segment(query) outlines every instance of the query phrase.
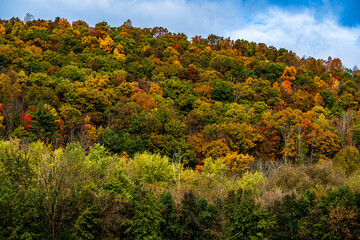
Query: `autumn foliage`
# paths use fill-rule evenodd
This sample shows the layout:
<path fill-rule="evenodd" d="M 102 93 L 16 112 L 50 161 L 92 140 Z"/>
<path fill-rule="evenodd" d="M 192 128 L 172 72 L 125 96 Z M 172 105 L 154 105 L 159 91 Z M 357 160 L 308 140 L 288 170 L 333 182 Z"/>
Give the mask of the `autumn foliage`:
<path fill-rule="evenodd" d="M 129 20 L 116 28 L 103 21 L 92 26 L 81 20 L 71 23 L 66 19 L 36 20 L 29 14 L 23 22 L 18 18 L 0 19 L 0 171 L 0 239 L 214 239 L 233 238 L 246 239 L 285 239 L 290 236 L 296 239 L 355 239 L 358 233 L 359 164 L 360 130 L 360 70 L 346 68 L 338 58 L 320 59 L 299 57 L 293 51 L 239 39 L 233 40 L 212 34 L 207 37 L 197 36 L 190 38 L 182 33 L 171 33 L 164 27 L 138 28 Z"/>

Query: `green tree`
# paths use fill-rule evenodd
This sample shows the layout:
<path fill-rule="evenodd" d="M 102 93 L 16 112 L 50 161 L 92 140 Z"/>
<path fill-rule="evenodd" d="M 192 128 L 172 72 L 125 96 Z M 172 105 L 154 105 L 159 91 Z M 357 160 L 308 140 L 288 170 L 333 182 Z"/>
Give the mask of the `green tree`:
<path fill-rule="evenodd" d="M 164 219 L 164 220 L 161 225 L 162 233 L 162 238 L 170 240 L 175 239 L 179 239 L 180 230 L 179 225 L 177 222 L 177 217 L 176 206 L 172 198 L 172 196 L 170 192 L 165 192 L 160 196 L 160 200 L 162 205 L 161 213 Z"/>
<path fill-rule="evenodd" d="M 207 200 L 203 199 L 197 200 L 191 190 L 189 193 L 185 193 L 180 205 L 180 208 L 178 214 L 178 220 L 180 227 L 180 239 L 212 239 L 216 238 L 216 233 L 213 229 L 218 219 L 218 213 L 212 205 L 208 204 Z"/>
<path fill-rule="evenodd" d="M 158 154 L 141 153 L 137 153 L 131 161 L 130 163 L 133 181 L 137 184 L 153 184 L 160 183 L 167 184 L 171 178 L 172 174 L 172 170 L 167 157 L 163 157 Z"/>
<path fill-rule="evenodd" d="M 268 239 L 271 235 L 271 231 L 275 224 L 274 214 L 273 216 L 266 208 L 260 206 L 260 204 L 256 204 L 254 198 L 249 192 L 243 191 L 236 192 L 238 193 L 233 192 L 229 194 L 224 204 L 227 230 L 227 235 L 228 239 L 243 239 L 241 240 Z"/>
<path fill-rule="evenodd" d="M 324 102 L 325 107 L 328 107 L 326 108 L 331 109 L 334 105 L 336 101 L 336 99 L 333 93 L 333 91 L 332 93 L 329 89 L 325 89 L 319 92 Z"/>
<path fill-rule="evenodd" d="M 227 82 L 223 81 L 216 81 L 216 82 L 211 93 L 211 97 L 213 100 L 220 101 L 231 101 L 232 99 L 233 89 Z"/>
<path fill-rule="evenodd" d="M 151 192 L 141 191 L 137 191 L 134 195 L 130 203 L 131 209 L 132 214 L 129 227 L 127 230 L 127 232 L 132 239 L 161 239 L 161 225 L 164 221 L 163 217 L 161 214 L 161 209 L 158 201 L 155 197 Z"/>
<path fill-rule="evenodd" d="M 286 195 L 282 200 L 276 201 L 274 205 L 270 207 L 270 211 L 276 216 L 275 220 L 276 222 L 273 231 L 272 239 L 301 239 L 302 226 L 309 216 L 315 204 L 314 201 L 314 196 L 310 192 L 306 192 L 297 199 L 294 194 L 290 195 Z"/>
<path fill-rule="evenodd" d="M 48 105 L 40 105 L 37 110 L 38 111 L 32 112 L 32 124 L 29 128 L 36 133 L 40 139 L 47 140 L 52 140 L 56 132 L 54 131 L 57 129 L 56 122 L 55 122 L 57 119 L 57 115 L 54 109 L 53 109 Z"/>

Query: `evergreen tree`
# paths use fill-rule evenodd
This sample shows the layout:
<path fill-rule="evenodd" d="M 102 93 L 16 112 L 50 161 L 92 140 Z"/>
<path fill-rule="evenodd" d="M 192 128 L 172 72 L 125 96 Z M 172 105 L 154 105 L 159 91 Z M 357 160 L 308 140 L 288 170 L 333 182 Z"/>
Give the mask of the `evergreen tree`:
<path fill-rule="evenodd" d="M 45 105 L 40 105 L 37 110 L 38 111 L 32 112 L 32 124 L 29 128 L 34 131 L 40 139 L 46 140 L 51 139 L 54 135 L 57 128 L 55 122 L 57 118 L 56 113 L 54 113 L 50 107 L 51 106 Z"/>
<path fill-rule="evenodd" d="M 132 239 L 161 239 L 161 231 L 160 227 L 164 220 L 161 214 L 161 209 L 157 200 L 154 195 L 150 192 L 142 191 L 138 191 L 133 197 L 131 201 L 131 205 L 132 215 L 129 228 L 128 227 L 127 232 Z"/>

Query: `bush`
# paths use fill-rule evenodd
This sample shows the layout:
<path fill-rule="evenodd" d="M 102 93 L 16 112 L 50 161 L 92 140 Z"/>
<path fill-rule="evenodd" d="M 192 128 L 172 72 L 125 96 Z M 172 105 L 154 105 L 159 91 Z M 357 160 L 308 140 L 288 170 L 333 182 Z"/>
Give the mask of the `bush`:
<path fill-rule="evenodd" d="M 278 170 L 272 173 L 268 180 L 267 185 L 267 189 L 279 187 L 284 190 L 289 190 L 304 191 L 312 188 L 319 185 L 326 187 L 326 188 L 337 187 L 344 183 L 344 177 L 343 173 L 332 168 L 331 163 L 327 162 L 320 165 L 294 166 L 283 166 Z"/>
<path fill-rule="evenodd" d="M 245 172 L 241 178 L 239 182 L 240 188 L 244 190 L 252 191 L 253 192 L 257 192 L 261 191 L 264 187 L 265 183 L 265 179 L 262 173 L 258 172 L 254 171 L 256 172 Z"/>

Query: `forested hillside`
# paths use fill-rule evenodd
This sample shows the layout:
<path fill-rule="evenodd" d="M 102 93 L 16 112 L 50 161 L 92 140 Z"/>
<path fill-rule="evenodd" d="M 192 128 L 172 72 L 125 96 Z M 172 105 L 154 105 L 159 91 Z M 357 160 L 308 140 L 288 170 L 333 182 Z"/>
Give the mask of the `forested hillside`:
<path fill-rule="evenodd" d="M 356 68 L 346 69 L 339 58 L 327 59 L 301 58 L 291 51 L 244 40 L 233 40 L 214 35 L 204 38 L 198 35 L 190 39 L 184 34 L 170 32 L 164 27 L 136 28 L 129 20 L 119 27 L 111 27 L 104 21 L 92 27 L 82 20 L 70 23 L 66 19 L 38 20 L 12 18 L 0 21 L 0 193 L 0 239 L 266 239 L 357 239 L 360 235 L 360 154 L 358 150 L 360 146 L 360 71 Z"/>

